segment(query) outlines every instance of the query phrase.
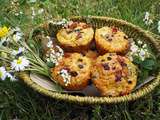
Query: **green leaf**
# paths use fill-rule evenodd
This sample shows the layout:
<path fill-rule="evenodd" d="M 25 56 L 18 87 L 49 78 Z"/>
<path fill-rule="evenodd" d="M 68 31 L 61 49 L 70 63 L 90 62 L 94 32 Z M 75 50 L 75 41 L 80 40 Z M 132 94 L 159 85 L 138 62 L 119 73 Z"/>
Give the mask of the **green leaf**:
<path fill-rule="evenodd" d="M 149 74 L 149 71 L 146 69 L 142 69 L 140 72 L 139 77 L 139 81 L 140 83 L 144 82 L 144 80 L 148 78 Z"/>
<path fill-rule="evenodd" d="M 141 64 L 141 62 L 142 62 L 138 56 L 134 56 L 133 58 L 133 62 L 136 64 Z"/>
<path fill-rule="evenodd" d="M 148 70 L 153 70 L 156 64 L 156 61 L 153 59 L 146 59 L 140 64 L 142 68 L 144 68 Z"/>
<path fill-rule="evenodd" d="M 47 62 L 47 66 L 51 68 L 55 66 L 56 65 L 52 62 Z"/>

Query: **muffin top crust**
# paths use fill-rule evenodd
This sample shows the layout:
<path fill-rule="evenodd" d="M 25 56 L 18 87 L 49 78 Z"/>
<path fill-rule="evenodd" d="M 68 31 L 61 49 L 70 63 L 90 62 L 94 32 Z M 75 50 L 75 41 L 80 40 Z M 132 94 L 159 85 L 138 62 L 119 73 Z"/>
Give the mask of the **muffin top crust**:
<path fill-rule="evenodd" d="M 94 33 L 93 28 L 89 25 L 85 23 L 81 22 L 70 22 L 70 23 L 65 26 L 65 27 L 58 31 L 57 36 L 58 41 L 62 44 L 66 46 L 70 46 L 74 47 L 76 46 L 85 45 L 89 43 L 93 38 Z"/>
<path fill-rule="evenodd" d="M 122 53 L 127 51 L 129 47 L 129 45 L 128 36 L 123 32 L 119 29 L 115 27 L 110 27 L 106 26 L 104 27 L 103 27 L 99 29 L 96 30 L 95 36 L 95 40 L 98 47 L 100 49 L 105 52 L 111 52 Z"/>
<path fill-rule="evenodd" d="M 92 80 L 94 84 L 101 92 L 102 96 L 118 96 L 125 95 L 131 92 L 131 90 L 135 87 L 137 80 L 136 67 L 128 58 L 118 55 L 117 55 L 114 53 L 108 53 L 106 54 L 98 57 L 93 68 L 92 73 Z"/>
<path fill-rule="evenodd" d="M 59 63 L 55 68 L 51 69 L 52 74 L 53 78 L 58 81 L 58 83 L 67 89 L 72 90 L 78 90 L 83 88 L 87 86 L 88 82 L 88 81 L 90 78 L 90 70 L 92 65 L 91 64 L 91 60 L 88 58 L 78 53 L 69 53 L 65 54 L 61 61 Z"/>

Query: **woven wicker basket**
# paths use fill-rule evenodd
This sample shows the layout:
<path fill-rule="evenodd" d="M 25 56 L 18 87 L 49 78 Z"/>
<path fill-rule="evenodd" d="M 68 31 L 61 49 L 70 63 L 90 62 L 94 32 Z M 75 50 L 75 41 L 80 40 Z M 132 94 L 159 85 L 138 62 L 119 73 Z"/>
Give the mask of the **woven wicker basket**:
<path fill-rule="evenodd" d="M 49 96 L 56 99 L 61 100 L 73 102 L 77 103 L 96 104 L 109 104 L 125 102 L 132 101 L 144 96 L 151 92 L 155 87 L 159 85 L 160 81 L 160 73 L 157 74 L 156 78 L 144 86 L 128 95 L 119 97 L 95 97 L 83 96 L 73 95 L 63 94 L 51 91 L 52 90 L 48 90 L 37 84 L 30 78 L 29 74 L 25 73 L 22 73 L 21 72 L 20 77 L 24 82 L 35 90 L 42 94 Z M 160 40 L 159 36 L 157 36 L 149 32 L 145 31 L 138 27 L 132 24 L 125 21 L 107 17 L 94 17 L 96 16 L 88 17 L 82 17 L 76 16 L 78 17 L 72 17 L 71 20 L 76 21 L 81 21 L 88 22 L 92 24 L 94 28 L 98 28 L 106 25 L 109 26 L 115 26 L 121 29 L 130 37 L 134 38 L 135 40 L 138 39 L 139 39 L 148 43 L 152 46 L 154 50 L 157 54 L 160 53 Z M 51 33 L 56 32 L 59 28 L 58 26 L 51 28 L 50 29 L 49 23 L 46 23 L 41 26 L 41 27 L 45 27 L 45 29 L 49 29 L 50 34 Z"/>

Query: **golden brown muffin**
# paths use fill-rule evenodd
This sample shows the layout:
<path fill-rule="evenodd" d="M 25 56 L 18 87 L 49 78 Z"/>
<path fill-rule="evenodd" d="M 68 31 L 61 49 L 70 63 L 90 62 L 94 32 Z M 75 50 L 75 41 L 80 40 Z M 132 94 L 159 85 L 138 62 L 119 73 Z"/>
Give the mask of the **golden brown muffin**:
<path fill-rule="evenodd" d="M 95 64 L 94 65 L 92 71 L 92 78 L 93 83 L 97 88 L 100 92 L 102 96 L 120 96 L 124 95 L 129 94 L 136 85 L 137 79 L 136 67 L 128 58 L 118 55 L 117 55 L 114 53 L 106 53 L 105 55 L 101 56 L 98 57 Z"/>
<path fill-rule="evenodd" d="M 66 53 L 62 59 L 56 67 L 51 69 L 51 71 L 53 79 L 57 81 L 60 85 L 68 90 L 81 90 L 85 88 L 88 84 L 90 77 L 91 65 L 91 61 L 90 59 L 86 57 L 81 54 L 77 53 Z"/>
<path fill-rule="evenodd" d="M 70 52 L 70 51 L 74 52 L 73 51 L 79 52 L 85 50 L 89 48 L 89 44 L 90 44 L 93 38 L 94 32 L 93 28 L 89 25 L 85 24 L 87 23 L 77 22 L 70 22 L 66 27 L 61 29 L 57 34 L 57 39 L 59 43 L 65 50 Z"/>
<path fill-rule="evenodd" d="M 129 45 L 128 36 L 123 32 L 114 27 L 110 27 L 104 26 L 106 27 L 103 27 L 99 29 L 96 30 L 95 37 L 96 46 L 97 48 L 100 52 L 101 53 L 103 54 L 107 52 L 123 53 L 126 53 L 127 49 L 128 51 Z"/>

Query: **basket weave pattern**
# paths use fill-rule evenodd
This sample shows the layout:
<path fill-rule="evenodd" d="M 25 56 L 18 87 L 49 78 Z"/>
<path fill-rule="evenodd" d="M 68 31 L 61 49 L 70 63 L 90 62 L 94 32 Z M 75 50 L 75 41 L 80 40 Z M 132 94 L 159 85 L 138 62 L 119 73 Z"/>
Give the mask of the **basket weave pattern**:
<path fill-rule="evenodd" d="M 35 90 L 41 93 L 42 94 L 46 95 L 59 100 L 63 100 L 77 103 L 96 104 L 108 104 L 119 103 L 123 102 L 132 101 L 144 96 L 151 92 L 155 87 L 159 85 L 160 81 L 160 73 L 157 74 L 156 78 L 149 83 L 147 84 L 143 87 L 132 93 L 131 93 L 128 95 L 117 97 L 94 97 L 84 96 L 86 97 L 78 96 L 79 95 L 75 96 L 66 94 L 62 94 L 60 93 L 47 90 L 44 88 L 40 86 L 35 83 L 30 79 L 29 74 L 22 72 L 21 74 L 20 72 L 20 77 L 24 82 Z M 113 18 L 105 17 L 98 17 L 94 16 L 90 17 L 80 17 L 79 16 L 71 18 L 71 20 L 76 21 L 81 21 L 88 22 L 92 24 L 94 28 L 99 28 L 106 25 L 109 26 L 114 26 L 119 28 L 123 31 L 130 37 L 134 38 L 134 40 L 138 40 L 138 39 L 146 42 L 150 44 L 154 48 L 154 52 L 159 53 L 160 53 L 160 37 L 149 32 L 145 31 L 138 27 L 132 24 L 122 20 L 118 20 Z M 59 28 L 60 27 L 56 27 L 54 28 L 50 30 L 49 29 L 50 33 L 57 31 Z M 41 26 L 48 28 L 49 24 L 50 23 L 46 23 L 46 24 Z"/>

